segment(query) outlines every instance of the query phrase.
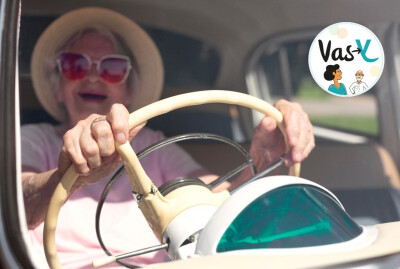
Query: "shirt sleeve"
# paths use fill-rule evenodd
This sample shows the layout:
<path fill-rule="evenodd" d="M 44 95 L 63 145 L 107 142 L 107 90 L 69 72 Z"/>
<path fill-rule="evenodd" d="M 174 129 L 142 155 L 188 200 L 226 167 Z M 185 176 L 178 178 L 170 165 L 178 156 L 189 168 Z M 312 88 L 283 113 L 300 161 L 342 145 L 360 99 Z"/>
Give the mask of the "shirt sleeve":
<path fill-rule="evenodd" d="M 58 161 L 58 156 L 60 149 L 59 142 L 60 138 L 54 137 L 54 139 L 50 138 L 55 135 L 54 129 L 50 125 L 44 124 L 32 124 L 30 125 L 25 125 L 21 127 L 21 159 L 22 167 L 29 167 L 35 169 L 36 172 L 43 172 L 48 171 L 57 167 Z"/>

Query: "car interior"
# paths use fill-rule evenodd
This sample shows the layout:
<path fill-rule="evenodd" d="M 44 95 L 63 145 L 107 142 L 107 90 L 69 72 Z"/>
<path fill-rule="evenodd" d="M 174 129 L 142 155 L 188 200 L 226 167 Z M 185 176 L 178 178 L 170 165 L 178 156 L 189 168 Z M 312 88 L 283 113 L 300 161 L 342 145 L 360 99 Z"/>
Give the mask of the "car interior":
<path fill-rule="evenodd" d="M 366 0 L 323 2 L 314 0 L 300 1 L 270 1 L 252 0 L 248 1 L 216 0 L 189 1 L 179 0 L 122 0 L 84 1 L 37 0 L 21 2 L 21 14 L 18 53 L 20 124 L 44 122 L 57 123 L 42 107 L 35 96 L 30 76 L 30 58 L 36 41 L 44 29 L 58 16 L 70 10 L 85 6 L 101 6 L 120 12 L 140 24 L 153 38 L 161 53 L 165 71 L 165 80 L 162 98 L 188 92 L 216 89 L 236 91 L 250 94 L 265 100 L 272 104 L 282 98 L 300 103 L 313 122 L 316 146 L 312 153 L 302 164 L 301 177 L 318 183 L 332 191 L 343 204 L 347 212 L 361 224 L 374 224 L 400 220 L 400 69 L 399 1 L 389 0 L 382 2 Z M 308 66 L 308 53 L 311 42 L 322 29 L 331 24 L 342 21 L 352 21 L 368 27 L 380 40 L 385 52 L 385 67 L 379 82 L 365 94 L 350 99 L 331 96 L 320 89 L 311 76 Z M 180 134 L 200 132 L 217 134 L 235 140 L 248 149 L 253 131 L 262 116 L 256 112 L 233 105 L 210 104 L 182 109 L 155 118 L 148 123 L 149 127 L 161 131 L 168 137 Z M 219 174 L 228 171 L 244 160 L 229 147 L 215 142 L 198 142 L 194 141 L 181 144 L 197 161 L 210 171 Z M 287 175 L 287 168 L 282 168 L 279 173 Z"/>

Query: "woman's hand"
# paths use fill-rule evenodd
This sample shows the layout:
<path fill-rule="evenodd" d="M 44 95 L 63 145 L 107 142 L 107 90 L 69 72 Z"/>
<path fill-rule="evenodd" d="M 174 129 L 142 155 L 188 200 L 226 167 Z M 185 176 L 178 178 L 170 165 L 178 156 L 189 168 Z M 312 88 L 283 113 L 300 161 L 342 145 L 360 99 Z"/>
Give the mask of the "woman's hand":
<path fill-rule="evenodd" d="M 278 100 L 274 106 L 283 114 L 283 120 L 290 149 L 285 158 L 285 164 L 289 166 L 302 161 L 307 157 L 315 145 L 311 122 L 310 122 L 307 114 L 306 114 L 298 103 L 294 103 L 283 100 Z M 269 117 L 264 117 L 260 122 L 255 131 L 250 148 L 250 153 L 256 165 L 258 171 L 262 171 L 276 161 L 285 153 L 285 145 L 283 136 L 277 125 L 275 120 Z"/>
<path fill-rule="evenodd" d="M 78 180 L 74 183 L 73 190 L 96 182 L 108 175 L 113 171 L 121 160 L 119 155 L 115 147 L 115 141 L 122 144 L 130 140 L 140 131 L 144 124 L 134 128 L 130 132 L 128 124 L 129 112 L 122 104 L 114 104 L 109 112 L 106 116 L 95 114 L 90 115 L 87 119 L 79 121 L 77 125 L 65 133 L 63 140 L 63 146 L 59 157 L 58 170 L 59 174 L 63 175 L 69 166 L 73 164 L 79 176 Z"/>

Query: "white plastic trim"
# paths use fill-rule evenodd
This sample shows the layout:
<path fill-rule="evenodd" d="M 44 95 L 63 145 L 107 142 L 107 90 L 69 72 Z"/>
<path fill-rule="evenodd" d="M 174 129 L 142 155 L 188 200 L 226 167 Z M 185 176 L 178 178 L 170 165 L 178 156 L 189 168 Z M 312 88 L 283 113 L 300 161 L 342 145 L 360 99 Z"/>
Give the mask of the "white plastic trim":
<path fill-rule="evenodd" d="M 188 209 L 184 211 L 175 217 L 168 226 L 165 231 L 163 235 L 163 240 L 165 243 L 168 237 L 170 241 L 168 249 L 168 253 L 171 259 L 185 259 L 194 254 L 196 243 L 192 243 L 181 247 L 182 243 L 191 235 L 198 235 L 203 228 L 205 227 L 209 220 L 216 211 L 217 209 L 216 207 L 208 205 L 199 205 Z"/>
<path fill-rule="evenodd" d="M 212 255 L 217 254 L 216 249 L 220 239 L 228 227 L 240 212 L 244 209 L 257 197 L 274 189 L 285 186 L 295 184 L 303 184 L 317 187 L 329 193 L 338 203 L 344 210 L 344 207 L 333 193 L 318 184 L 308 180 L 296 177 L 279 175 L 260 179 L 246 186 L 239 190 L 233 195 L 223 204 L 221 206 L 211 219 L 200 235 L 195 253 L 201 255 Z M 334 244 L 332 245 L 337 245 L 342 249 L 346 247 L 349 249 L 353 249 L 359 246 L 363 247 L 372 243 L 376 237 L 376 232 L 372 232 L 376 228 L 365 228 L 364 226 L 362 235 L 343 243 Z M 332 246 L 326 247 L 327 250 L 332 251 L 337 251 L 339 247 Z M 265 249 L 258 251 L 252 251 L 251 254 L 261 253 L 266 254 Z M 326 248 L 320 246 L 321 251 Z M 309 251 L 315 251 L 315 248 L 314 248 Z M 287 248 L 284 253 L 288 253 Z M 249 255 L 249 250 L 245 252 Z M 236 255 L 239 251 L 235 251 Z M 283 249 L 278 251 L 282 252 Z M 311 247 L 306 248 L 311 249 Z"/>

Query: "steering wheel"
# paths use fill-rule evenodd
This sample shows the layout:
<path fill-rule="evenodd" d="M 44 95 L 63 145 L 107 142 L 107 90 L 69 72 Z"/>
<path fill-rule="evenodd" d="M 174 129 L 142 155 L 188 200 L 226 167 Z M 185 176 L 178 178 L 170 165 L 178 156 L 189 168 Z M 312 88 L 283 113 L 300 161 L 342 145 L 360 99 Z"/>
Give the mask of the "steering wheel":
<path fill-rule="evenodd" d="M 116 142 L 116 148 L 124 162 L 130 181 L 133 191 L 141 196 L 141 200 L 138 204 L 154 233 L 161 242 L 162 235 L 165 229 L 173 218 L 178 214 L 186 209 L 202 203 L 212 205 L 217 207 L 225 201 L 229 195 L 226 190 L 215 194 L 208 190 L 204 191 L 205 187 L 199 186 L 182 191 L 176 190 L 177 193 L 167 198 L 160 193 L 145 172 L 138 159 L 129 142 L 121 145 Z M 167 98 L 146 106 L 130 114 L 129 119 L 129 127 L 130 129 L 156 116 L 184 107 L 212 103 L 220 103 L 240 105 L 246 107 L 254 109 L 275 119 L 285 141 L 286 153 L 290 150 L 283 123 L 283 116 L 276 108 L 264 101 L 255 97 L 245 94 L 231 91 L 213 90 L 208 91 L 194 92 Z M 67 170 L 54 192 L 49 205 L 45 220 L 43 237 L 45 254 L 49 267 L 55 269 L 62 268 L 61 264 L 58 258 L 55 239 L 55 234 L 59 212 L 66 199 L 71 188 L 78 176 L 72 164 Z M 289 170 L 289 175 L 299 176 L 300 170 L 300 164 L 296 163 Z M 187 195 L 188 190 L 200 191 L 201 195 Z"/>
<path fill-rule="evenodd" d="M 241 172 L 248 167 L 252 169 L 253 177 L 247 180 L 246 183 L 254 181 L 254 178 L 262 177 L 275 169 L 279 166 L 283 164 L 283 158 L 276 164 L 269 167 L 260 173 L 258 173 L 254 163 L 248 151 L 237 142 L 225 137 L 219 135 L 207 133 L 187 133 L 163 139 L 147 147 L 136 154 L 139 160 L 144 157 L 153 152 L 169 145 L 180 142 L 194 140 L 211 141 L 218 142 L 218 144 L 228 146 L 236 151 L 234 153 L 239 153 L 245 161 L 213 181 L 207 184 L 196 177 L 180 177 L 167 181 L 158 187 L 158 191 L 164 196 L 168 196 L 168 194 L 179 188 L 190 185 L 199 185 L 212 190 L 224 182 L 234 178 Z M 100 223 L 101 213 L 105 202 L 109 193 L 114 185 L 125 171 L 125 167 L 121 166 L 105 186 L 97 205 L 95 220 L 95 225 L 97 238 L 100 245 L 107 256 L 92 261 L 93 267 L 99 267 L 107 264 L 113 262 L 117 263 L 128 268 L 141 268 L 138 266 L 123 262 L 121 259 L 139 255 L 158 250 L 163 247 L 167 248 L 170 244 L 163 244 L 133 251 L 122 254 L 114 255 L 106 246 L 101 234 Z M 246 185 L 242 183 L 241 187 Z"/>

